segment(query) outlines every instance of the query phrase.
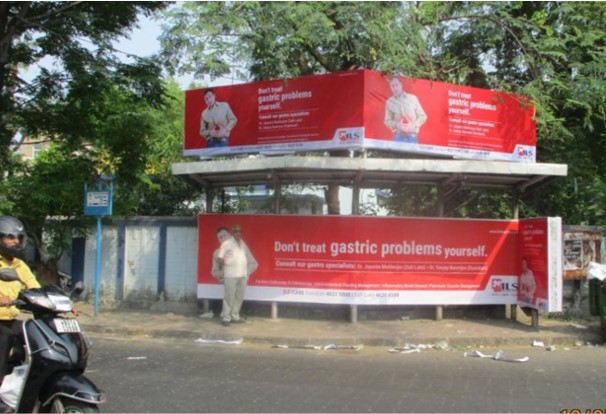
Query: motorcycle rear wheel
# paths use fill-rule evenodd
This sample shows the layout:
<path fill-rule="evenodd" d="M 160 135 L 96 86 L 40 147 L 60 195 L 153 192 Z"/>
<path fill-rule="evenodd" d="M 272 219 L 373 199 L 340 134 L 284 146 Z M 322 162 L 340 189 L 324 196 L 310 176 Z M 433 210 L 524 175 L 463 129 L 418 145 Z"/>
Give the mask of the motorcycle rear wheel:
<path fill-rule="evenodd" d="M 97 405 L 75 400 L 67 399 L 57 398 L 53 401 L 50 412 L 53 413 L 100 413 L 99 407 Z"/>

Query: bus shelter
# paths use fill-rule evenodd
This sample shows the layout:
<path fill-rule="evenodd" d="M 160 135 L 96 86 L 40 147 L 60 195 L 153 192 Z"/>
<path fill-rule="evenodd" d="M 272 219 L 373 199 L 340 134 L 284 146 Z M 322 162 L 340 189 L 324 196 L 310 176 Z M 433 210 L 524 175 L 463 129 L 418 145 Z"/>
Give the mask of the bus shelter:
<path fill-rule="evenodd" d="M 410 185 L 434 186 L 438 191 L 438 216 L 445 216 L 444 206 L 453 195 L 465 188 L 488 189 L 512 193 L 512 219 L 518 219 L 519 201 L 525 191 L 529 191 L 567 174 L 567 165 L 559 164 L 529 163 L 498 161 L 446 159 L 385 158 L 317 156 L 297 156 L 293 155 L 271 156 L 260 155 L 227 159 L 207 160 L 172 164 L 173 174 L 183 179 L 196 188 L 206 190 L 207 198 L 207 213 L 212 213 L 212 189 L 218 188 L 253 185 L 265 185 L 274 190 L 274 213 L 280 214 L 280 196 L 282 186 L 291 184 L 336 185 L 353 188 L 352 215 L 359 214 L 359 189 L 376 189 L 397 188 Z M 442 319 L 443 305 L 435 305 L 435 319 Z M 351 322 L 357 322 L 357 305 L 351 305 Z M 278 305 L 272 302 L 272 317 L 277 317 Z M 533 325 L 538 326 L 538 312 L 533 312 Z M 507 312 L 514 319 L 516 306 L 512 306 Z M 205 308 L 209 305 L 206 299 Z"/>

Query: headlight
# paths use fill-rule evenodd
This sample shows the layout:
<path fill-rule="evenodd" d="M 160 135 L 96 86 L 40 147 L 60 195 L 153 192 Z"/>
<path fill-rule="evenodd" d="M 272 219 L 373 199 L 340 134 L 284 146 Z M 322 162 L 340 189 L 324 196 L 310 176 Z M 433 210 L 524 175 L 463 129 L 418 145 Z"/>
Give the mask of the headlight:
<path fill-rule="evenodd" d="M 30 297 L 30 299 L 31 303 L 37 306 L 42 307 L 53 310 L 55 309 L 55 305 L 49 297 L 42 295 L 38 295 L 34 297 Z"/>
<path fill-rule="evenodd" d="M 54 310 L 61 312 L 67 312 L 72 311 L 73 307 L 73 302 L 67 297 L 63 295 L 59 295 L 51 293 L 48 293 L 47 296 L 51 302 Z"/>

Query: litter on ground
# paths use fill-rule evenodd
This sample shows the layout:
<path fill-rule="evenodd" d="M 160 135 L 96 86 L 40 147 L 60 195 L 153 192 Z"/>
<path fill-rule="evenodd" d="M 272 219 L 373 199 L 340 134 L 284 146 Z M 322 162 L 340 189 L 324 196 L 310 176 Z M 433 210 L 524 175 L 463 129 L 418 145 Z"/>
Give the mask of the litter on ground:
<path fill-rule="evenodd" d="M 235 340 L 231 340 L 211 339 L 207 339 L 199 338 L 194 341 L 195 343 L 208 344 L 212 344 L 233 345 L 241 345 L 243 342 L 243 338 L 239 338 Z"/>
<path fill-rule="evenodd" d="M 510 357 L 504 353 L 501 349 L 494 354 L 485 354 L 477 350 L 472 351 L 464 353 L 464 357 L 468 357 L 489 358 L 495 360 L 503 361 L 508 362 L 514 362 L 523 363 L 529 361 L 529 357 L 525 356 L 520 358 L 514 358 Z"/>

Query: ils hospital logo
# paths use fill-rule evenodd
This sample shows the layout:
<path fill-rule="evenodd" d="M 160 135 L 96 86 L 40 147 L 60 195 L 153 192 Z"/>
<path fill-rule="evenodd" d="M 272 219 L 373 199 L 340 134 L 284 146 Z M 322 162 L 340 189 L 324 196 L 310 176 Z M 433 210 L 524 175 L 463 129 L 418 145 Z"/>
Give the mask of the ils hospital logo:
<path fill-rule="evenodd" d="M 518 288 L 518 283 L 506 281 L 500 278 L 493 278 L 491 284 L 492 292 L 498 294 L 509 294 L 515 292 L 517 292 Z"/>
<path fill-rule="evenodd" d="M 518 146 L 517 150 L 518 156 L 518 158 L 523 159 L 533 159 L 535 156 L 535 152 L 534 148 L 525 146 Z"/>
<path fill-rule="evenodd" d="M 346 143 L 359 142 L 362 136 L 361 130 L 357 128 L 355 129 L 339 129 L 337 133 L 338 139 L 338 141 L 342 143 Z"/>

